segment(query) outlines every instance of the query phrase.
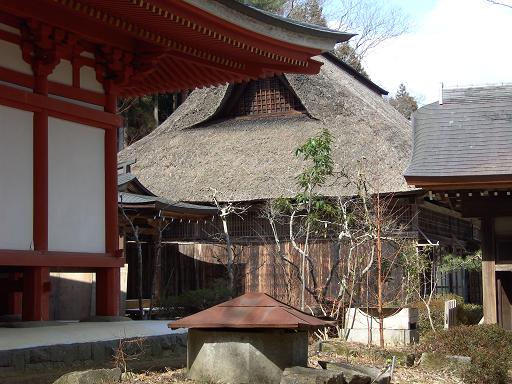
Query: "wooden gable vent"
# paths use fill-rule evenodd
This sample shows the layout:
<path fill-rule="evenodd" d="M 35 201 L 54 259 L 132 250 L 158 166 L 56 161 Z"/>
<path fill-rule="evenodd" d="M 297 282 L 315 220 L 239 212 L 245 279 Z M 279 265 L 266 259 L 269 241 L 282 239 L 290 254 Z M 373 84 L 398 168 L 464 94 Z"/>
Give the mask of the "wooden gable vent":
<path fill-rule="evenodd" d="M 228 114 L 230 116 L 258 116 L 272 114 L 290 114 L 296 112 L 302 113 L 306 111 L 304 107 L 285 80 L 276 76 L 271 78 L 254 80 L 244 84 L 240 84 L 233 90 L 234 104 Z"/>

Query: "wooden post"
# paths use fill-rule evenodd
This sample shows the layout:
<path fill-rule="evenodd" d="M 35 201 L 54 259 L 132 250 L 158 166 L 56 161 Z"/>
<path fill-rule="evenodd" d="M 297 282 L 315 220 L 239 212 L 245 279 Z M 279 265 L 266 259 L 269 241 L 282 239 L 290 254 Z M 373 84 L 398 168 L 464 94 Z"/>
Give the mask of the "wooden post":
<path fill-rule="evenodd" d="M 48 303 L 49 297 L 49 269 L 44 267 L 32 267 L 24 269 L 23 282 L 23 293 L 22 316 L 23 321 L 34 321 L 49 320 L 49 307 Z"/>
<path fill-rule="evenodd" d="M 481 235 L 482 257 L 482 293 L 484 317 L 484 322 L 487 324 L 497 324 L 496 282 L 495 259 L 494 232 L 494 219 L 490 217 L 486 217 L 482 219 Z"/>
<path fill-rule="evenodd" d="M 48 251 L 48 114 L 46 110 L 34 112 L 33 121 L 33 234 L 34 250 Z M 22 315 L 23 321 L 49 320 L 49 292 L 49 268 L 43 267 L 25 268 L 23 278 Z M 47 76 L 53 70 L 53 65 L 41 66 L 35 58 L 32 66 L 35 77 L 33 92 L 48 97 L 48 83 Z M 42 286 L 47 283 L 47 290 Z"/>
<path fill-rule="evenodd" d="M 8 279 L 11 285 L 15 287 L 9 293 L 7 298 L 8 302 L 8 313 L 15 315 L 22 315 L 22 289 L 19 283 L 22 282 L 22 273 L 12 272 L 9 275 Z"/>
<path fill-rule="evenodd" d="M 109 129 L 105 131 L 105 165 L 105 235 L 106 251 L 112 257 L 116 257 L 120 256 L 119 248 L 117 190 L 117 133 L 115 129 Z M 97 271 L 96 276 L 96 314 L 102 316 L 118 316 L 120 304 L 120 268 L 103 268 Z M 115 94 L 110 93 L 110 87 L 105 87 L 106 91 L 106 102 L 104 108 L 105 112 L 116 113 L 116 98 Z"/>
<path fill-rule="evenodd" d="M 456 319 L 457 301 L 454 299 L 450 300 L 445 301 L 444 312 L 444 329 L 448 329 L 454 327 L 456 324 Z"/>
<path fill-rule="evenodd" d="M 96 314 L 100 316 L 119 316 L 120 296 L 120 268 L 102 268 L 96 271 Z"/>

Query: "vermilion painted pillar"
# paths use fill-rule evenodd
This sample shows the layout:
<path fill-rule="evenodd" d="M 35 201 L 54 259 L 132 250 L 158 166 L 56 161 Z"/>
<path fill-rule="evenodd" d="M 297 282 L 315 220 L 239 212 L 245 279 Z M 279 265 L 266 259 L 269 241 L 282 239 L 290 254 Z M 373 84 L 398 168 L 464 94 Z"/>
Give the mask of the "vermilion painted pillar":
<path fill-rule="evenodd" d="M 102 268 L 96 272 L 96 314 L 100 316 L 119 316 L 120 296 L 120 268 Z"/>
<path fill-rule="evenodd" d="M 106 252 L 110 254 L 110 257 L 119 257 L 118 224 L 117 185 L 117 133 L 115 129 L 109 129 L 105 131 L 105 236 Z M 120 268 L 102 268 L 96 272 L 96 314 L 102 316 L 118 316 L 120 303 Z M 108 87 L 106 87 L 107 91 L 105 111 L 111 113 L 116 113 L 116 96 L 108 92 Z"/>
<path fill-rule="evenodd" d="M 10 292 L 9 288 L 10 282 L 6 279 L 0 279 L 0 315 L 4 315 L 11 314 L 10 312 L 9 303 L 9 296 Z"/>
<path fill-rule="evenodd" d="M 48 251 L 48 115 L 46 111 L 39 111 L 34 113 L 33 125 L 33 228 L 34 250 Z M 49 320 L 49 268 L 43 267 L 32 267 L 24 269 L 23 281 L 22 320 L 27 321 Z M 48 96 L 48 82 L 46 73 L 38 73 L 35 69 L 34 93 Z"/>
<path fill-rule="evenodd" d="M 6 278 L 0 279 L 0 315 L 21 315 L 21 284 L 20 273 L 14 272 L 10 272 Z"/>
<path fill-rule="evenodd" d="M 8 294 L 7 298 L 8 306 L 8 313 L 15 315 L 22 315 L 22 287 L 19 286 L 21 281 L 22 274 L 13 272 L 14 273 L 9 273 L 9 282 L 12 288 Z"/>
<path fill-rule="evenodd" d="M 48 268 L 38 267 L 32 267 L 30 268 L 25 268 L 23 280 L 23 293 L 22 316 L 23 321 L 33 321 L 48 320 L 49 316 L 49 307 L 48 303 L 49 297 L 49 272 Z"/>

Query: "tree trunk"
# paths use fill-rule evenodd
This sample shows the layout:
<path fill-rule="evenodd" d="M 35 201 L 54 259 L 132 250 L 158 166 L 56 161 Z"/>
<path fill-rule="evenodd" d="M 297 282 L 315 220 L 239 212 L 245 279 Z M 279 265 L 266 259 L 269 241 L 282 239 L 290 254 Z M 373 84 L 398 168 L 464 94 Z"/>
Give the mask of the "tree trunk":
<path fill-rule="evenodd" d="M 235 293 L 234 271 L 233 260 L 233 256 L 232 245 L 227 223 L 227 215 L 223 211 L 221 215 L 223 226 L 223 228 L 226 244 L 227 264 L 226 264 L 228 276 L 228 288 L 232 297 Z"/>
<path fill-rule="evenodd" d="M 138 290 L 139 312 L 140 317 L 142 320 L 144 316 L 143 301 L 143 269 L 142 271 L 143 265 L 142 251 L 141 244 L 139 238 L 139 227 L 135 226 L 134 232 L 134 236 L 136 243 L 137 250 L 138 270 Z"/>
<path fill-rule="evenodd" d="M 158 99 L 158 94 L 154 94 L 156 95 L 153 95 L 153 115 L 156 125 L 157 128 L 159 124 L 159 114 Z"/>
<path fill-rule="evenodd" d="M 379 194 L 377 194 L 376 221 L 376 236 L 377 259 L 378 277 L 377 285 L 378 290 L 377 295 L 378 305 L 379 327 L 380 347 L 383 348 L 384 346 L 384 335 L 383 322 L 384 318 L 383 313 L 383 285 L 382 262 L 382 254 L 381 231 L 381 212 L 380 199 Z"/>
<path fill-rule="evenodd" d="M 162 224 L 160 220 L 158 220 L 158 225 L 156 233 L 155 249 L 155 253 L 153 263 L 153 271 L 151 285 L 151 292 L 149 312 L 149 319 L 151 319 L 154 302 L 154 300 L 158 298 L 160 294 L 161 274 L 161 260 L 162 238 Z"/>

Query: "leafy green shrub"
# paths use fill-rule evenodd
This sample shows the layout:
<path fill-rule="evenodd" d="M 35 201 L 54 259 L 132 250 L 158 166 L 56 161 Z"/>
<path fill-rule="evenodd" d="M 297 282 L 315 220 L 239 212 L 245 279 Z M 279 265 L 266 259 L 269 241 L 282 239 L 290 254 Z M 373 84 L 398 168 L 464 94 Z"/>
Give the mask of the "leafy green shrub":
<path fill-rule="evenodd" d="M 444 327 L 444 311 L 445 301 L 453 299 L 457 300 L 457 306 L 459 307 L 464 304 L 463 297 L 451 294 L 447 294 L 445 295 L 440 295 L 432 298 L 430 305 L 431 314 L 434 326 L 436 330 L 442 330 Z M 418 309 L 418 321 L 417 326 L 419 331 L 421 335 L 432 330 L 429 320 L 427 311 L 425 306 L 422 301 L 418 301 L 411 304 L 411 307 Z"/>
<path fill-rule="evenodd" d="M 443 272 L 458 271 L 456 270 L 464 269 L 470 271 L 481 271 L 482 261 L 481 249 L 475 252 L 475 253 L 463 256 L 457 255 L 448 254 L 443 257 L 441 262 L 440 269 Z"/>
<path fill-rule="evenodd" d="M 159 299 L 159 306 L 163 308 L 163 312 L 169 317 L 183 316 L 203 310 L 225 301 L 230 298 L 231 294 L 226 282 L 224 279 L 216 279 L 209 287 L 201 289 L 188 291 L 180 295 L 172 296 L 161 296 Z"/>
<path fill-rule="evenodd" d="M 442 330 L 444 327 L 444 309 L 445 301 L 455 299 L 457 302 L 457 323 L 461 325 L 471 325 L 478 324 L 483 315 L 483 307 L 480 305 L 470 304 L 466 304 L 461 296 L 450 294 L 440 295 L 433 298 L 430 303 L 430 308 L 433 322 L 436 330 Z M 418 309 L 418 321 L 417 325 L 421 335 L 432 330 L 430 324 L 426 307 L 422 301 L 417 301 L 410 306 Z"/>
<path fill-rule="evenodd" d="M 465 383 L 471 384 L 475 383 L 486 384 L 498 384 L 507 382 L 507 372 L 512 366 L 512 333 L 503 329 L 496 325 L 473 325 L 471 326 L 460 326 L 430 334 L 425 337 L 421 345 L 423 351 L 432 352 L 448 355 L 461 355 L 471 357 L 471 364 L 464 368 L 462 372 L 462 377 Z"/>
<path fill-rule="evenodd" d="M 483 305 L 469 304 L 465 303 L 457 307 L 457 319 L 459 324 L 464 325 L 475 325 L 479 323 L 483 316 Z"/>

